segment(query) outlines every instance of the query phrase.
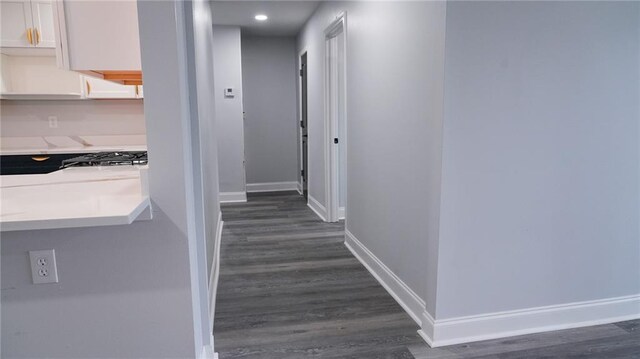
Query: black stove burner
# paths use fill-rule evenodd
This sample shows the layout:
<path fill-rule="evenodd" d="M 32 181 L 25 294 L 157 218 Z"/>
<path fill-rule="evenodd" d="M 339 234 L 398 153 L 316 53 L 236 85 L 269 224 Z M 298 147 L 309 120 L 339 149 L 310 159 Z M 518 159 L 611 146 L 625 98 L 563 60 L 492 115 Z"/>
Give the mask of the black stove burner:
<path fill-rule="evenodd" d="M 62 161 L 61 169 L 71 167 L 98 166 L 132 165 L 144 165 L 148 163 L 147 155 L 147 151 L 138 151 L 136 152 L 107 152 L 91 153 L 65 160 Z"/>

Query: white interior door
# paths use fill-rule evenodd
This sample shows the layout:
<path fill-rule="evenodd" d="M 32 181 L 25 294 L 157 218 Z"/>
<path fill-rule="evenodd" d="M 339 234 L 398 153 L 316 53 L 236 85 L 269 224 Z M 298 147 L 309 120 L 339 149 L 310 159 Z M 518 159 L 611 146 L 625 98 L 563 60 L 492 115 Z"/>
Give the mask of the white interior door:
<path fill-rule="evenodd" d="M 343 30 L 335 37 L 336 45 L 336 51 L 337 55 L 336 62 L 337 67 L 336 72 L 336 93 L 336 106 L 337 104 L 335 131 L 339 142 L 337 150 L 338 172 L 337 176 L 338 184 L 338 213 L 337 215 L 339 219 L 344 219 L 346 215 L 346 193 L 347 186 L 346 169 L 347 153 L 346 148 L 347 144 L 346 111 L 346 85 L 345 70 L 346 66 L 345 59 L 345 34 Z"/>
<path fill-rule="evenodd" d="M 327 179 L 328 185 L 327 198 L 328 220 L 332 222 L 346 218 L 347 188 L 347 157 L 346 92 L 346 51 L 345 18 L 342 14 L 326 31 L 326 44 L 325 49 L 326 53 L 325 82 L 325 103 L 328 144 L 328 151 L 326 151 L 328 172 Z"/>

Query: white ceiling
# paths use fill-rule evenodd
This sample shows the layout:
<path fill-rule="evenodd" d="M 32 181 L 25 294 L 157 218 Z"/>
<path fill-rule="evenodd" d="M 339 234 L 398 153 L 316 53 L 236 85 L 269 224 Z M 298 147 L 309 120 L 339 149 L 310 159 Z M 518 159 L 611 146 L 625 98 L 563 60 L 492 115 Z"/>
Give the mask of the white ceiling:
<path fill-rule="evenodd" d="M 216 25 L 237 25 L 241 26 L 243 34 L 267 36 L 295 36 L 315 10 L 319 4 L 319 1 L 246 1 L 241 0 L 225 1 L 213 0 L 213 23 Z M 268 20 L 261 22 L 254 20 L 256 14 L 264 14 L 268 16 Z"/>

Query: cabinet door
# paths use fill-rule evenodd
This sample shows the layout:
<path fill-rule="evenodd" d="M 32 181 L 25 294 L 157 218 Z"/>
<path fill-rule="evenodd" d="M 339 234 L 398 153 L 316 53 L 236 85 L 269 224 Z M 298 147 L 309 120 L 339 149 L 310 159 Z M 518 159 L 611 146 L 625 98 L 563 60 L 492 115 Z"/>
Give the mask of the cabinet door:
<path fill-rule="evenodd" d="M 55 48 L 55 32 L 53 16 L 53 6 L 51 0 L 32 0 L 31 3 L 33 22 L 34 32 L 34 43 L 37 47 L 48 48 Z"/>
<path fill-rule="evenodd" d="M 0 0 L 0 47 L 32 47 L 29 38 L 28 31 L 33 28 L 33 22 L 32 17 L 31 4 L 29 0 Z"/>
<path fill-rule="evenodd" d="M 85 97 L 92 99 L 136 99 L 136 86 L 132 85 L 124 85 L 108 81 L 87 76 L 84 77 L 85 83 Z"/>
<path fill-rule="evenodd" d="M 138 25 L 137 1 L 68 1 L 56 2 L 57 11 L 61 43 L 59 51 L 64 59 L 64 66 L 68 69 L 78 71 L 122 70 L 131 71 L 141 71 L 140 48 Z"/>

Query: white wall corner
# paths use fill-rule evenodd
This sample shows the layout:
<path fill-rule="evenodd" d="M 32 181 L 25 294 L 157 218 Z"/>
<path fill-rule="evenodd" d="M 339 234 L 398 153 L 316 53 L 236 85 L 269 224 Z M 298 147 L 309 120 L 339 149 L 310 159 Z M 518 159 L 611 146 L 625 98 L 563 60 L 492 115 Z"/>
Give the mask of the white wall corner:
<path fill-rule="evenodd" d="M 471 316 L 437 320 L 433 321 L 431 325 L 423 325 L 420 335 L 432 347 L 436 347 L 529 334 L 543 332 L 598 325 L 636 319 L 640 319 L 640 294 L 628 296 L 540 307 Z"/>
<path fill-rule="evenodd" d="M 339 207 L 338 210 L 338 219 L 343 220 L 341 219 L 345 219 L 346 214 L 346 210 L 345 207 Z"/>
<path fill-rule="evenodd" d="M 313 210 L 323 221 L 327 222 L 327 213 L 326 208 L 310 195 L 308 195 L 308 201 L 307 206 Z"/>
<path fill-rule="evenodd" d="M 422 313 L 426 312 L 426 303 L 406 284 L 379 259 L 360 242 L 348 229 L 345 229 L 345 245 L 351 252 L 402 307 L 407 313 L 418 325 L 422 327 Z"/>
<path fill-rule="evenodd" d="M 214 245 L 214 257 L 212 261 L 212 266 L 210 271 L 209 284 L 209 301 L 210 325 L 212 328 L 214 321 L 216 300 L 219 275 L 220 267 L 220 248 L 224 222 L 222 220 L 222 214 L 223 213 L 219 212 L 218 221 Z"/>
<path fill-rule="evenodd" d="M 301 196 L 302 194 L 303 196 L 303 187 L 301 182 L 297 182 L 297 190 Z"/>
<path fill-rule="evenodd" d="M 220 192 L 219 197 L 220 203 L 231 203 L 242 202 L 246 202 L 247 200 L 246 192 Z"/>
<path fill-rule="evenodd" d="M 256 183 L 248 183 L 246 186 L 247 192 L 264 192 L 287 191 L 298 191 L 298 182 L 294 181 L 288 182 L 278 182 Z"/>

